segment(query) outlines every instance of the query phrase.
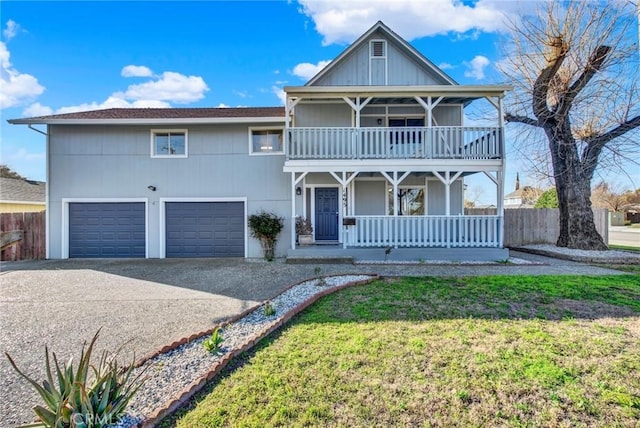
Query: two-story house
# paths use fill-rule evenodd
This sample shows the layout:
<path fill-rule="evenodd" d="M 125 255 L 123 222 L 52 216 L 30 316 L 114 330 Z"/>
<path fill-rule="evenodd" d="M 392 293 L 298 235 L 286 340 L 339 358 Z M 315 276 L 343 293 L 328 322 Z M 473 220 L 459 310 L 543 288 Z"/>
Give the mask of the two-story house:
<path fill-rule="evenodd" d="M 340 248 L 381 247 L 501 249 L 503 232 L 504 144 L 502 100 L 509 87 L 496 85 L 460 85 L 380 21 L 303 86 L 285 87 L 286 107 L 228 108 L 113 109 L 10 120 L 14 124 L 47 124 L 47 257 L 260 257 L 260 244 L 249 236 L 247 216 L 264 209 L 286 218 L 286 226 L 276 252 L 281 256 L 296 248 L 295 216 L 303 216 L 312 220 L 315 244 L 330 244 Z M 464 216 L 464 178 L 471 174 L 486 174 L 496 186 L 497 216 Z M 474 100 L 485 100 L 496 110 L 494 127 L 464 127 L 464 108 Z"/>

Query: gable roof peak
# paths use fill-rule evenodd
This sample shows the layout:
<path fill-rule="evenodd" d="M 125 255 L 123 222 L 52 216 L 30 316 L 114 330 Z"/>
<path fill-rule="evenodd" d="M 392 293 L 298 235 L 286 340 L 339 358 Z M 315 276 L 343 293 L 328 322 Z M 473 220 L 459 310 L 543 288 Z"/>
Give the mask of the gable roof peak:
<path fill-rule="evenodd" d="M 312 86 L 325 76 L 353 51 L 366 42 L 369 37 L 377 31 L 383 32 L 389 41 L 398 45 L 408 54 L 414 57 L 416 61 L 432 71 L 442 79 L 445 84 L 454 85 L 459 85 L 456 81 L 433 63 L 407 41 L 396 33 L 387 25 L 383 21 L 379 20 L 335 58 L 325 67 L 307 82 L 304 86 Z"/>

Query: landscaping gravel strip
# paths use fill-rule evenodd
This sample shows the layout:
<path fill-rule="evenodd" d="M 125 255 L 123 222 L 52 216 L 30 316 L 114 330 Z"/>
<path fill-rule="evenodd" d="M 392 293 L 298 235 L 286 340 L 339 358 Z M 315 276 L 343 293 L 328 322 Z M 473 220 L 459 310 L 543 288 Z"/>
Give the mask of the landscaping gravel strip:
<path fill-rule="evenodd" d="M 640 253 L 636 253 L 618 250 L 606 250 L 602 251 L 573 249 L 560 247 L 548 244 L 539 244 L 535 245 L 528 245 L 516 248 L 515 250 L 552 257 L 561 258 L 567 260 L 589 263 L 635 264 L 640 264 Z"/>
<path fill-rule="evenodd" d="M 270 316 L 264 315 L 264 304 L 236 321 L 222 325 L 221 331 L 224 341 L 218 353 L 209 353 L 202 344 L 208 336 L 203 336 L 149 359 L 141 366 L 135 369 L 133 373 L 134 377 L 142 372 L 147 379 L 129 404 L 127 415 L 116 427 L 121 428 L 133 427 L 142 424 L 146 426 L 154 424 L 145 422 L 157 415 L 160 409 L 167 408 L 176 397 L 176 391 L 192 391 L 191 386 L 200 382 L 226 355 L 242 348 L 250 341 L 255 343 L 264 337 L 264 332 L 268 332 L 301 304 L 319 294 L 346 284 L 359 283 L 376 278 L 370 275 L 343 275 L 305 281 L 290 288 L 270 301 L 271 306 L 275 309 L 275 314 Z"/>

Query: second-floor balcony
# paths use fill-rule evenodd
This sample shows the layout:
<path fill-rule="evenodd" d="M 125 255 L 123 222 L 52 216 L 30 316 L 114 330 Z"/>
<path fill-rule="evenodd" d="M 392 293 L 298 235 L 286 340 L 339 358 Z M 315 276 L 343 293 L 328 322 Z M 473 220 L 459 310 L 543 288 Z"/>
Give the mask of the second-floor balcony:
<path fill-rule="evenodd" d="M 296 127 L 287 129 L 287 160 L 308 160 L 325 159 L 329 160 L 370 159 L 458 159 L 481 160 L 502 159 L 504 154 L 503 130 L 499 127 L 476 127 L 438 126 L 434 127 Z"/>

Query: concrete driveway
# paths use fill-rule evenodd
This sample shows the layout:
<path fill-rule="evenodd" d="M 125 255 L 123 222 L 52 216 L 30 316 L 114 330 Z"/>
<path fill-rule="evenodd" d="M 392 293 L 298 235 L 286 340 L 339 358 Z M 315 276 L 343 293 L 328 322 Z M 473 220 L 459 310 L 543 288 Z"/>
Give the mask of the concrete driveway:
<path fill-rule="evenodd" d="M 516 257 L 527 258 L 544 264 L 535 266 L 501 265 L 484 266 L 470 265 L 289 265 L 281 261 L 271 262 L 236 259 L 95 260 L 70 260 L 3 263 L 0 275 L 0 351 L 10 353 L 20 368 L 37 379 L 44 377 L 43 359 L 45 343 L 63 362 L 72 356 L 77 360 L 83 342 L 89 340 L 98 329 L 102 328 L 97 350 L 114 350 L 123 345 L 122 360 L 145 355 L 180 338 L 211 328 L 216 323 L 280 293 L 288 286 L 316 275 L 316 268 L 320 268 L 322 274 L 359 273 L 375 272 L 387 276 L 457 276 L 495 274 L 554 274 L 571 273 L 600 274 L 617 272 L 576 263 L 517 253 Z M 33 421 L 32 406 L 40 402 L 38 396 L 11 368 L 5 356 L 0 355 L 0 427 L 9 427 Z"/>

